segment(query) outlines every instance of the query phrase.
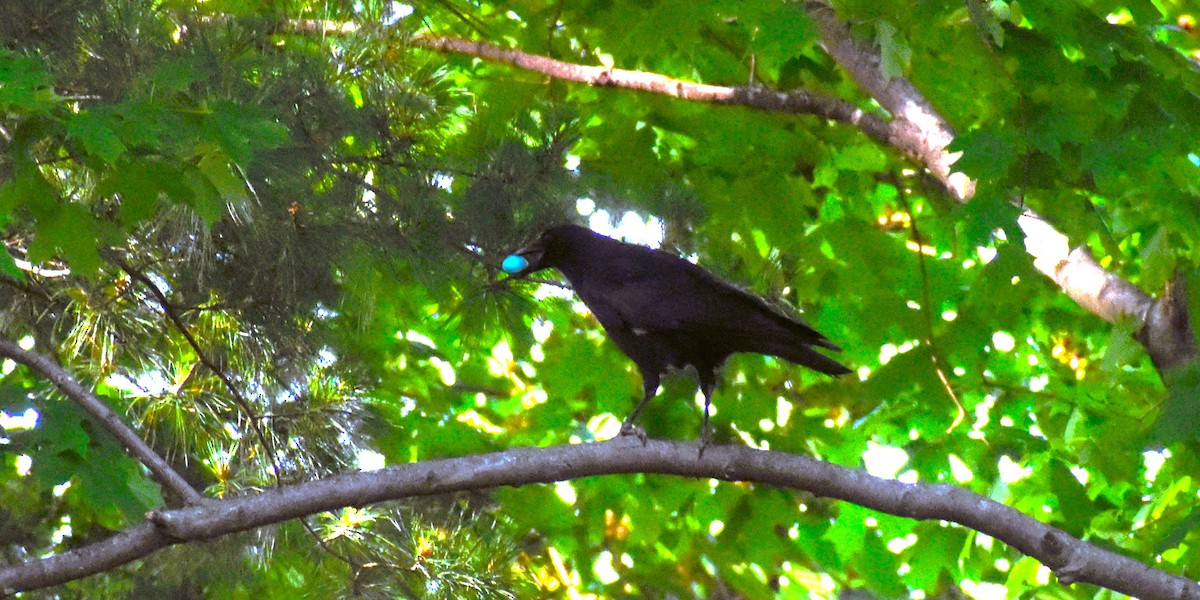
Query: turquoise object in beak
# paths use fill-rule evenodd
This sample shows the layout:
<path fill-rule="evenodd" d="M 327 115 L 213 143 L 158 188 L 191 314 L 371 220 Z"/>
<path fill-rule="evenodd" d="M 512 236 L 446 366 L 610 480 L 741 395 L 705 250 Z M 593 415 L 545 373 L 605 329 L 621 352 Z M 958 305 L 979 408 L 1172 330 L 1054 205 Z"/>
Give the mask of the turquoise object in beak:
<path fill-rule="evenodd" d="M 506 257 L 502 263 L 502 268 L 506 273 L 514 274 L 519 272 L 529 266 L 529 262 L 524 257 L 514 254 Z"/>

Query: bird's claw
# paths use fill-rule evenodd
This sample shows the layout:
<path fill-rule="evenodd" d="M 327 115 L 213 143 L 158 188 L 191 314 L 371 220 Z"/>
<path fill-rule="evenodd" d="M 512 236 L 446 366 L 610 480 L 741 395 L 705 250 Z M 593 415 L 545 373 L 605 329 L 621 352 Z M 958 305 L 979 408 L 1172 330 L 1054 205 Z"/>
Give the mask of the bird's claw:
<path fill-rule="evenodd" d="M 712 440 L 712 434 L 710 428 L 704 428 L 702 430 L 699 442 L 698 459 L 702 459 L 705 451 L 711 444 Z"/>
<path fill-rule="evenodd" d="M 626 436 L 633 435 L 639 438 L 644 446 L 647 442 L 647 436 L 644 430 L 631 423 L 623 423 L 618 436 Z"/>

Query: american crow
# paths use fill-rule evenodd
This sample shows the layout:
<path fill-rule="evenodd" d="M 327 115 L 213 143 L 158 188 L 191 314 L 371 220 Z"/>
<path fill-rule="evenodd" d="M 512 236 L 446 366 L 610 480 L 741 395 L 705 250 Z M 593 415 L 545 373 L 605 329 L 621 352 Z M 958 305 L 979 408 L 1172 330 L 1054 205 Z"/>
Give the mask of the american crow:
<path fill-rule="evenodd" d="M 643 379 L 644 396 L 622 425 L 621 435 L 633 433 L 636 416 L 659 389 L 660 375 L 669 367 L 695 366 L 705 399 L 702 439 L 707 444 L 709 432 L 709 406 L 717 380 L 716 371 L 730 354 L 745 352 L 773 355 L 833 376 L 851 373 L 847 367 L 813 349 L 814 345 L 836 351 L 841 350 L 816 330 L 774 308 L 765 301 L 672 254 L 614 240 L 577 225 L 562 225 L 546 230 L 536 241 L 503 259 L 502 268 L 512 276 L 522 276 L 547 268 L 558 268 L 616 344 L 637 364 Z"/>

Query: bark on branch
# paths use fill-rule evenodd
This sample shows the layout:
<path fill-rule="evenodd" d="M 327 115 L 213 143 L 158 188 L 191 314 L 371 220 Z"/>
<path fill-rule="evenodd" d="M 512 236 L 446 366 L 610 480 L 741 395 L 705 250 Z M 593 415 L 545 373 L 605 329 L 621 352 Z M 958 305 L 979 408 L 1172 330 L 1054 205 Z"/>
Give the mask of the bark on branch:
<path fill-rule="evenodd" d="M 825 50 L 850 76 L 864 91 L 878 102 L 892 115 L 890 144 L 921 164 L 959 201 L 965 201 L 974 195 L 975 182 L 963 174 L 953 172 L 951 167 L 961 153 L 948 153 L 945 148 L 954 140 L 954 132 L 948 123 L 910 81 L 902 77 L 886 77 L 881 70 L 881 58 L 873 46 L 854 38 L 848 25 L 839 19 L 830 5 L 821 1 L 805 2 L 805 9 L 818 25 Z"/>
<path fill-rule="evenodd" d="M 78 405 L 116 438 L 122 446 L 143 464 L 157 481 L 186 504 L 195 504 L 203 500 L 203 496 L 198 492 L 160 456 L 103 401 L 81 385 L 62 367 L 47 357 L 24 350 L 12 342 L 0 341 L 0 357 L 4 357 L 26 366 L 55 385 L 62 393 Z"/>
<path fill-rule="evenodd" d="M 735 445 L 709 447 L 700 458 L 695 443 L 649 440 L 645 443 L 631 436 L 605 442 L 515 450 L 456 458 L 425 461 L 369 472 L 357 472 L 270 490 L 263 493 L 150 514 L 147 521 L 100 543 L 0 570 L 0 593 L 46 587 L 107 570 L 173 544 L 202 540 L 347 506 L 361 506 L 388 500 L 502 486 L 519 486 L 607 474 L 653 473 L 731 481 L 749 481 L 811 492 L 819 496 L 845 500 L 886 513 L 915 519 L 952 521 L 999 539 L 1051 568 L 1062 583 L 1086 582 L 1145 599 L 1200 599 L 1200 585 L 1082 541 L 1004 505 L 964 489 L 946 485 L 910 484 L 874 477 L 863 472 L 802 456 Z"/>
<path fill-rule="evenodd" d="M 879 116 L 865 111 L 841 99 L 804 90 L 783 92 L 750 86 L 731 87 L 687 82 L 659 74 L 565 62 L 548 57 L 499 47 L 485 42 L 433 36 L 418 36 L 410 40 L 414 45 L 439 52 L 463 54 L 510 65 L 561 80 L 577 82 L 595 86 L 609 86 L 648 92 L 696 102 L 744 106 L 763 111 L 815 116 L 852 125 L 877 141 L 889 143 L 892 136 L 891 125 Z"/>

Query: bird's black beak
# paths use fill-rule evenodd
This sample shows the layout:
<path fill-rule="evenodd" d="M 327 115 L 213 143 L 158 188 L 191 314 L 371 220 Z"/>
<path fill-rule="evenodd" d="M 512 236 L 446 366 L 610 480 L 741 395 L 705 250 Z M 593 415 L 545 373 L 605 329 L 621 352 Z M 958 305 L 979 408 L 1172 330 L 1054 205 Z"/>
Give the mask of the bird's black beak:
<path fill-rule="evenodd" d="M 544 250 L 537 242 L 517 250 L 505 258 L 502 263 L 502 269 L 511 276 L 518 277 L 534 271 L 539 270 L 541 261 L 544 254 Z"/>

